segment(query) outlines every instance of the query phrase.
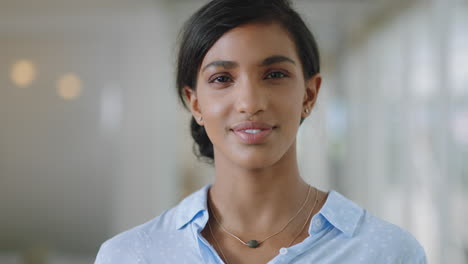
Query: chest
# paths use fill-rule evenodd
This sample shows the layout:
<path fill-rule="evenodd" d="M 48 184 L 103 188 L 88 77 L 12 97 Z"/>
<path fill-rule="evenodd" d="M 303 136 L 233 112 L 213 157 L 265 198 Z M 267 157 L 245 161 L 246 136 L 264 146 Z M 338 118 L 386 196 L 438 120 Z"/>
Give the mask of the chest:
<path fill-rule="evenodd" d="M 211 235 L 205 230 L 201 233 L 204 237 L 214 249 L 219 257 L 223 259 L 224 263 L 229 264 L 254 264 L 267 263 L 279 255 L 281 256 L 280 249 L 287 246 L 291 241 L 291 237 L 278 237 L 278 239 L 272 239 L 257 248 L 253 249 L 241 244 L 237 241 L 230 239 L 218 239 L 215 241 Z M 308 232 L 304 232 L 299 235 L 291 246 L 300 243 L 309 236 Z M 283 253 L 285 253 L 283 248 Z"/>

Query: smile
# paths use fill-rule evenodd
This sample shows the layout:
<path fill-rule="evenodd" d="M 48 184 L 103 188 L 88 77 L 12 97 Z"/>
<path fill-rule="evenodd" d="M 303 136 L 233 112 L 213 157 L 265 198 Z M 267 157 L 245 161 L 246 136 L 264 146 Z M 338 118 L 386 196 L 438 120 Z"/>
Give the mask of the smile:
<path fill-rule="evenodd" d="M 262 131 L 261 129 L 247 129 L 245 130 L 240 130 L 243 132 L 251 134 L 256 134 Z"/>
<path fill-rule="evenodd" d="M 274 128 L 269 128 L 271 129 L 254 129 L 236 130 L 232 130 L 237 137 L 241 142 L 245 144 L 252 145 L 261 144 L 265 142 L 272 133 Z"/>

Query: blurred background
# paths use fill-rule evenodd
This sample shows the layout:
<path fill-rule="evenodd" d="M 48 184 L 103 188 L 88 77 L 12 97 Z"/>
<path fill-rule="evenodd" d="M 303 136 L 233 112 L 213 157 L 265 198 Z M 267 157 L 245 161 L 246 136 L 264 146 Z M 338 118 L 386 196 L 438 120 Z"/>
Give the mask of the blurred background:
<path fill-rule="evenodd" d="M 185 196 L 213 180 L 213 168 L 197 161 L 193 154 L 188 126 L 190 116 L 177 101 L 174 82 L 177 35 L 182 24 L 193 11 L 208 1 L 199 0 L 0 0 L 0 264 L 92 263 L 101 243 L 115 234 L 154 218 L 167 208 L 174 206 Z M 299 130 L 298 147 L 302 175 L 307 181 L 324 190 L 335 189 L 375 214 L 410 231 L 424 246 L 430 263 L 468 263 L 468 229 L 466 223 L 468 196 L 468 0 L 297 0 L 293 2 L 315 34 L 322 54 L 324 83 L 316 107 Z"/>

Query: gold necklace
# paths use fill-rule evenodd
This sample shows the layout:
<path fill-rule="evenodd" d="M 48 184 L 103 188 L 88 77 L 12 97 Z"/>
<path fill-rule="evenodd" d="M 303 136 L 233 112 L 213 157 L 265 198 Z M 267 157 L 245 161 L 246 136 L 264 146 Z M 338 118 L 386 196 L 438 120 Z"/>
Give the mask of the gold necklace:
<path fill-rule="evenodd" d="M 317 199 L 318 195 L 318 191 L 315 187 L 316 192 L 314 202 L 314 204 L 312 209 L 307 217 L 305 222 L 298 233 L 294 238 L 288 245 L 287 248 L 291 246 L 293 243 L 302 233 L 307 224 L 307 223 L 314 211 L 318 201 Z M 230 264 L 229 263 L 218 241 L 214 235 L 209 221 L 208 220 L 208 225 L 211 235 L 213 239 L 217 245 L 223 257 L 226 264 Z M 281 249 L 283 249 L 282 247 L 280 250 L 280 254 L 281 253 Z M 309 186 L 309 190 L 310 192 L 310 188 Z"/>
<path fill-rule="evenodd" d="M 315 209 L 317 202 L 318 202 L 317 197 L 318 196 L 317 193 L 319 192 L 316 192 L 315 198 L 314 205 L 312 209 L 309 213 L 308 218 L 307 216 L 306 220 L 301 229 L 294 239 L 289 243 L 287 247 L 290 247 L 293 243 L 302 233 L 307 224 L 308 221 L 312 214 Z"/>
<path fill-rule="evenodd" d="M 291 218 L 289 220 L 283 227 L 282 229 L 260 241 L 256 240 L 250 240 L 246 242 L 241 239 L 237 236 L 227 230 L 218 220 L 213 210 L 211 210 L 214 218 L 216 222 L 223 230 L 224 231 L 237 240 L 243 244 L 251 248 L 256 248 L 260 246 L 263 242 L 276 235 L 282 232 L 299 214 L 302 211 L 306 204 L 308 200 L 311 188 L 310 184 L 309 186 L 306 198 L 303 203 L 302 205 L 295 215 Z M 315 188 L 316 192 L 317 194 L 317 188 L 316 190 Z"/>
<path fill-rule="evenodd" d="M 229 264 L 226 257 L 223 252 L 221 247 L 219 243 L 215 237 L 212 231 L 212 229 L 209 221 L 208 220 L 208 224 L 211 235 L 218 247 L 222 255 L 224 260 L 225 260 L 226 264 Z"/>

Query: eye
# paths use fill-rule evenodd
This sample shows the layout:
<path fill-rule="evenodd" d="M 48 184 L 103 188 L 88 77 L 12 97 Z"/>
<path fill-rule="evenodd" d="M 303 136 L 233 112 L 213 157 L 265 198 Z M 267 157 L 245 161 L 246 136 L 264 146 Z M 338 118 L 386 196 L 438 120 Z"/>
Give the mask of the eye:
<path fill-rule="evenodd" d="M 278 72 L 273 72 L 269 73 L 266 77 L 266 79 L 278 79 L 283 78 L 288 76 L 285 73 L 281 72 L 276 71 Z"/>
<path fill-rule="evenodd" d="M 231 81 L 232 81 L 231 78 L 225 75 L 221 75 L 219 76 L 218 76 L 209 81 L 209 83 L 225 83 Z"/>

